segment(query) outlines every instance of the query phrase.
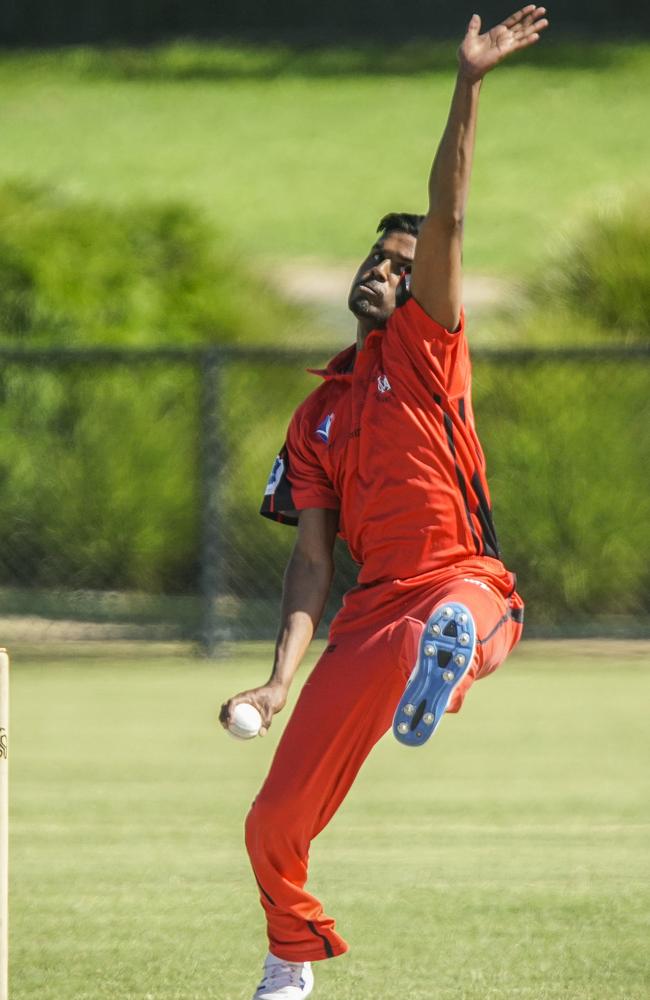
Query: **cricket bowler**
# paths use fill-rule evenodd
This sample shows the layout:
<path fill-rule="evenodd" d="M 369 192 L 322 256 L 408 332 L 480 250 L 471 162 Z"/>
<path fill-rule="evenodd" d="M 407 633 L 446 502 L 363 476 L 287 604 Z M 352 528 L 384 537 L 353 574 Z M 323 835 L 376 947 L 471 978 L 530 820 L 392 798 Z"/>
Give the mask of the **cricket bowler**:
<path fill-rule="evenodd" d="M 318 372 L 321 382 L 296 411 L 265 491 L 262 514 L 297 527 L 297 536 L 284 579 L 281 620 L 271 678 L 264 685 L 231 698 L 221 709 L 220 721 L 227 727 L 237 704 L 249 703 L 261 712 L 264 733 L 286 702 L 289 687 L 320 620 L 331 585 L 335 538 L 340 534 L 360 568 L 358 583 L 346 596 L 332 624 L 327 647 L 304 686 L 246 822 L 246 843 L 267 921 L 269 952 L 253 1000 L 298 1000 L 311 994 L 314 982 L 312 963 L 342 955 L 349 947 L 318 900 L 306 890 L 309 845 L 336 813 L 371 749 L 391 727 L 398 741 L 412 748 L 424 745 L 447 712 L 458 712 L 472 683 L 496 671 L 521 637 L 524 609 L 513 574 L 502 564 L 494 526 L 485 463 L 473 416 L 470 361 L 461 300 L 463 227 L 471 173 L 480 92 L 485 75 L 513 53 L 535 44 L 548 24 L 545 8 L 529 4 L 484 34 L 475 13 L 458 51 L 459 70 L 448 119 L 430 174 L 426 216 L 391 212 L 380 221 L 376 239 L 353 281 L 348 304 L 357 322 L 357 341 Z"/>

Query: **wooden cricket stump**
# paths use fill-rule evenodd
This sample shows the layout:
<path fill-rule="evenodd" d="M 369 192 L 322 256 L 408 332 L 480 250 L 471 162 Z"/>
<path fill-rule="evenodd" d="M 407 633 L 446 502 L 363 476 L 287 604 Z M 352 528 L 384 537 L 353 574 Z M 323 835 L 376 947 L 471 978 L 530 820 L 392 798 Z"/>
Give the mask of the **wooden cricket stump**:
<path fill-rule="evenodd" d="M 0 649 L 0 1000 L 8 1000 L 8 881 L 9 853 L 8 849 L 9 817 L 8 801 L 9 763 L 8 759 L 9 747 L 9 658 L 5 649 Z"/>

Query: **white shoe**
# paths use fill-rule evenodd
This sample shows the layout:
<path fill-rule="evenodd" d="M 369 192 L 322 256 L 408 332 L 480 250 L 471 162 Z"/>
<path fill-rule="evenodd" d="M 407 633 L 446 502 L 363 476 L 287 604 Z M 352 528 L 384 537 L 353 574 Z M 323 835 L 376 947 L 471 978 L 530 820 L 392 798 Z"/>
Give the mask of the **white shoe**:
<path fill-rule="evenodd" d="M 269 953 L 264 964 L 264 975 L 254 995 L 253 1000 L 300 1000 L 307 997 L 312 993 L 314 982 L 311 963 L 307 962 L 296 963 L 282 960 Z"/>

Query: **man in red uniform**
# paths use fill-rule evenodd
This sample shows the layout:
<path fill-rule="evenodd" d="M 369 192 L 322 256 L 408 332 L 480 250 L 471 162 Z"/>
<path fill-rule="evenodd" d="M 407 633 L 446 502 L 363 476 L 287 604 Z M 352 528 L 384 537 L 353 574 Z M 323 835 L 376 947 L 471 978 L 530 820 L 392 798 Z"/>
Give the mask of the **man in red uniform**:
<path fill-rule="evenodd" d="M 357 319 L 357 344 L 338 355 L 320 375 L 323 381 L 296 411 L 267 486 L 262 513 L 298 525 L 298 536 L 285 575 L 281 623 L 271 678 L 261 687 L 237 695 L 222 707 L 221 722 L 227 726 L 234 706 L 246 701 L 259 709 L 265 733 L 274 714 L 283 708 L 292 679 L 320 620 L 332 579 L 334 540 L 339 532 L 361 568 L 358 581 L 332 624 L 329 644 L 306 683 L 280 742 L 268 776 L 247 818 L 246 842 L 267 920 L 270 949 L 254 1000 L 297 1000 L 312 993 L 312 961 L 341 955 L 348 947 L 317 899 L 305 891 L 309 845 L 337 811 L 370 750 L 391 726 L 398 740 L 413 747 L 425 743 L 446 711 L 457 712 L 471 683 L 496 669 L 520 638 L 524 611 L 512 575 L 502 564 L 492 520 L 483 454 L 475 430 L 471 399 L 471 374 L 461 301 L 461 246 L 481 82 L 486 73 L 511 53 L 534 43 L 547 25 L 544 8 L 529 5 L 483 35 L 479 16 L 473 15 L 459 53 L 459 72 L 448 121 L 431 170 L 427 216 L 392 214 L 381 220 L 378 238 L 354 279 L 348 305 Z"/>

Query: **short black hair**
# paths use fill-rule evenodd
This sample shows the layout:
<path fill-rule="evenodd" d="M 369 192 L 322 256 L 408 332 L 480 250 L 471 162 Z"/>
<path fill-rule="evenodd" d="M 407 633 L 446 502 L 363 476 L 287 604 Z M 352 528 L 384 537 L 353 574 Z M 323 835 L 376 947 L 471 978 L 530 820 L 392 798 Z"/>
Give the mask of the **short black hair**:
<path fill-rule="evenodd" d="M 425 216 L 416 214 L 391 212 L 385 215 L 381 219 L 377 228 L 377 232 L 384 235 L 388 232 L 393 231 L 403 232 L 416 237 L 418 236 L 419 230 Z"/>

